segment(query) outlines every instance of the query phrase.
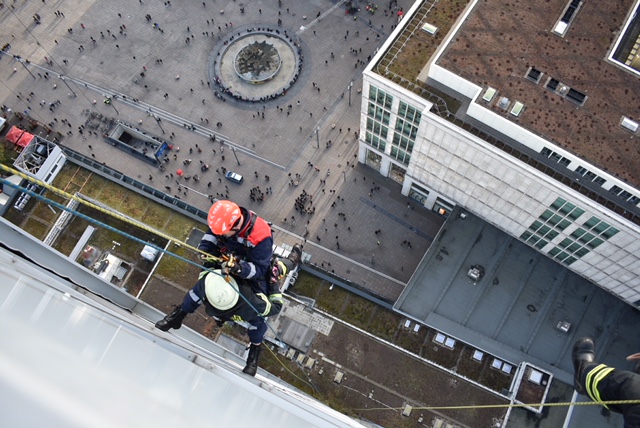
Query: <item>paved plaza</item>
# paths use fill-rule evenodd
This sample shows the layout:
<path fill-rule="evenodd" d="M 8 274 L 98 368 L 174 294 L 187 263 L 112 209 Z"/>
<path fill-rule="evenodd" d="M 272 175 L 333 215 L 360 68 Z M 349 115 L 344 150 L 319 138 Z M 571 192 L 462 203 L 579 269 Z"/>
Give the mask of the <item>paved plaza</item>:
<path fill-rule="evenodd" d="M 60 143 L 205 210 L 211 205 L 207 196 L 227 197 L 255 211 L 274 223 L 276 244 L 292 244 L 307 239 L 304 249 L 319 267 L 371 290 L 375 294 L 391 301 L 398 297 L 441 225 L 443 218 L 414 205 L 400 193 L 400 184 L 379 176 L 375 170 L 357 163 L 357 133 L 360 129 L 362 69 L 396 24 L 395 14 L 382 11 L 389 4 L 382 4 L 374 15 L 362 9 L 355 17 L 345 14 L 345 2 L 323 1 L 283 1 L 279 8 L 277 0 L 242 3 L 231 1 L 101 1 L 17 1 L 0 10 L 3 26 L 2 42 L 12 46 L 0 60 L 0 102 L 15 111 L 25 113 L 61 134 Z M 267 102 L 250 103 L 216 95 L 214 58 L 230 37 L 254 28 L 281 29 L 299 49 L 302 67 L 295 83 L 280 97 Z M 86 109 L 127 122 L 174 144 L 175 149 L 164 172 L 116 149 L 102 137 L 78 128 L 87 121 Z M 315 213 L 302 215 L 294 209 L 294 201 L 305 192 L 312 197 Z M 239 185 L 223 179 L 223 168 L 243 174 L 245 183 Z M 187 175 L 200 174 L 200 182 L 176 180 L 175 170 L 181 168 Z M 250 200 L 251 188 L 265 195 L 262 202 Z M 200 161 L 212 166 L 206 173 L 200 173 Z M 396 5 L 407 9 L 412 2 L 402 0 Z M 102 103 L 107 96 L 114 99 L 112 106 Z M 30 63 L 16 61 L 16 55 Z M 409 240 L 411 248 L 400 244 Z"/>

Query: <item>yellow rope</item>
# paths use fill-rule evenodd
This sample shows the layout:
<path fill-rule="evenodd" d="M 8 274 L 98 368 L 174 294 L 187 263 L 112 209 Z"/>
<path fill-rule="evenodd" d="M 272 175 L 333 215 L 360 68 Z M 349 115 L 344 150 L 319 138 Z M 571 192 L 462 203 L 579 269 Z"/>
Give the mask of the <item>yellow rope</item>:
<path fill-rule="evenodd" d="M 74 195 L 68 193 L 27 174 L 3 164 L 0 164 L 0 169 L 20 177 L 38 185 L 58 195 L 68 199 L 74 200 L 98 211 L 114 217 L 126 223 L 133 225 L 146 231 L 162 237 L 176 244 L 206 256 L 210 256 L 209 254 L 201 250 L 162 232 L 147 226 L 141 222 L 136 221 L 114 211 L 108 210 Z M 640 403 L 640 399 L 636 400 L 623 400 L 599 402 L 574 402 L 552 403 L 518 404 L 488 405 L 452 406 L 420 407 L 413 407 L 414 410 L 444 410 L 467 409 L 499 408 L 532 407 L 539 407 L 543 406 L 552 407 L 576 405 L 630 404 L 636 404 Z M 296 375 L 287 368 L 272 350 L 267 347 L 282 366 L 292 375 L 304 383 L 315 389 L 312 385 Z M 401 410 L 404 408 L 397 408 L 388 407 L 384 408 L 371 408 L 353 409 L 362 411 L 369 410 Z"/>
<path fill-rule="evenodd" d="M 71 194 L 15 169 L 0 163 L 0 169 L 18 176 L 42 187 L 56 194 L 65 198 L 74 200 L 98 211 L 107 214 L 136 227 L 159 236 L 182 247 L 184 247 L 202 255 L 209 256 L 209 254 L 201 250 L 175 238 L 161 231 L 152 228 L 139 221 L 136 221 L 114 211 L 108 210 L 93 203 Z"/>
<path fill-rule="evenodd" d="M 301 378 L 294 373 L 284 364 L 273 350 L 268 346 L 265 346 L 274 357 L 282 366 L 286 371 L 287 371 L 293 376 L 305 384 L 312 388 L 313 391 L 318 392 L 314 386 L 310 383 Z"/>
<path fill-rule="evenodd" d="M 640 404 L 640 399 L 635 399 L 631 400 L 617 400 L 597 402 L 590 401 L 580 402 L 539 403 L 531 404 L 506 404 L 484 405 L 451 406 L 438 406 L 416 407 L 412 407 L 412 410 L 448 410 L 471 409 L 507 408 L 530 407 L 550 407 L 573 406 L 603 405 L 616 404 Z M 397 408 L 389 407 L 383 408 L 366 408 L 352 409 L 357 411 L 374 410 L 403 410 L 404 407 Z"/>

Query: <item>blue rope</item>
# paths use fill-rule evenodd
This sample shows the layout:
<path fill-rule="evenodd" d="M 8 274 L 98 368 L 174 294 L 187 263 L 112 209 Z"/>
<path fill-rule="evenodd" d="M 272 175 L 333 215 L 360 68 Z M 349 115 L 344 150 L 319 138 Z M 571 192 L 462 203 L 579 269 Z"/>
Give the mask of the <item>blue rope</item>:
<path fill-rule="evenodd" d="M 11 182 L 3 178 L 0 178 L 1 184 L 6 184 L 27 194 L 43 201 L 60 209 L 68 212 L 90 222 L 142 244 L 147 245 L 157 250 L 201 269 L 222 277 L 225 276 L 188 259 L 151 243 L 147 242 L 142 239 L 125 232 L 91 217 L 52 200 L 34 191 Z M 265 325 L 274 333 L 275 337 L 280 343 L 284 343 L 278 336 L 278 334 L 273 327 L 269 324 L 264 316 L 251 304 L 246 297 L 242 295 L 239 291 L 234 289 L 239 296 L 255 311 L 257 315 L 264 319 Z"/>

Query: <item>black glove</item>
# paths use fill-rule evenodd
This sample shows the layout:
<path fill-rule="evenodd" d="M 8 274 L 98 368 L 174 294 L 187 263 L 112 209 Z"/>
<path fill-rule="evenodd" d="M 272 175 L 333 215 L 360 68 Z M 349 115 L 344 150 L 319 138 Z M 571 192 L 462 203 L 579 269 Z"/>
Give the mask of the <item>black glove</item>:
<path fill-rule="evenodd" d="M 225 322 L 225 320 L 220 319 L 216 317 L 214 317 L 215 322 L 218 327 L 223 327 L 223 326 Z"/>

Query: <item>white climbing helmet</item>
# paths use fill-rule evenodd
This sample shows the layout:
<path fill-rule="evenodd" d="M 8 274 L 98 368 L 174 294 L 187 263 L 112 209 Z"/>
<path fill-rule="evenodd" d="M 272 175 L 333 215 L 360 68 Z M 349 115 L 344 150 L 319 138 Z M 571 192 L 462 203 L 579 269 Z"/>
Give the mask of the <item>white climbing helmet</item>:
<path fill-rule="evenodd" d="M 215 270 L 205 276 L 205 294 L 208 302 L 217 309 L 222 310 L 227 310 L 233 307 L 237 302 L 239 298 L 239 289 L 236 280 L 230 276 L 224 276 L 221 272 L 221 270 Z M 225 279 L 228 278 L 229 282 Z"/>

